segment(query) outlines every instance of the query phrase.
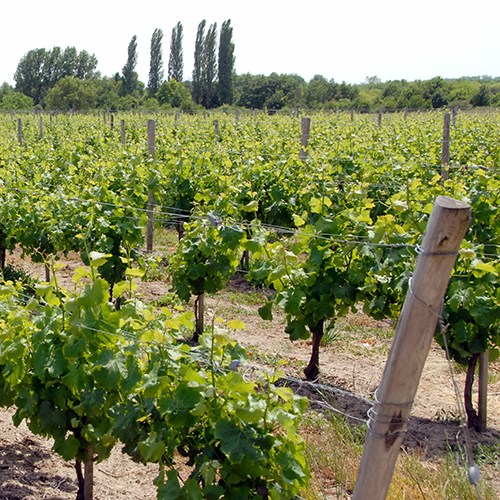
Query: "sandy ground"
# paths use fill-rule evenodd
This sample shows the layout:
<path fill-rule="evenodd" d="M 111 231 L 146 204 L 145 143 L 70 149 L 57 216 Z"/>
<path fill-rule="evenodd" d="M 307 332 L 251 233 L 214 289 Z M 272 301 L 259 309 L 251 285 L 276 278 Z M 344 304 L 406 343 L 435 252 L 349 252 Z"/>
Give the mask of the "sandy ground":
<path fill-rule="evenodd" d="M 390 347 L 392 328 L 387 322 L 376 322 L 359 313 L 338 322 L 338 339 L 322 348 L 320 356 L 321 374 L 318 382 L 331 387 L 332 391 L 323 388 L 319 391 L 306 384 L 295 384 L 295 388 L 313 399 L 327 399 L 330 404 L 351 415 L 366 418 L 366 406 L 361 398 L 370 400 L 379 383 Z M 51 451 L 51 443 L 32 434 L 24 424 L 15 429 L 11 420 L 13 409 L 0 409 L 0 499 L 61 500 L 75 498 L 77 490 L 75 468 Z M 233 337 L 247 347 L 250 354 L 249 363 L 269 370 L 281 359 L 279 367 L 287 376 L 301 378 L 303 368 L 309 359 L 311 346 L 310 341 L 292 343 L 285 332 L 283 317 L 277 316 L 273 322 L 262 321 L 256 313 L 259 304 L 237 300 L 238 294 L 250 292 L 243 280 L 236 280 L 222 295 L 206 299 L 207 315 L 216 314 L 228 320 L 238 318 L 246 324 L 246 329 L 234 332 Z M 448 442 L 452 445 L 459 430 L 455 417 L 458 413 L 450 371 L 443 351 L 435 342 L 429 353 L 422 376 L 403 447 L 424 450 L 429 457 L 442 456 Z M 156 499 L 156 491 L 152 483 L 158 469 L 153 465 L 145 466 L 134 463 L 115 448 L 110 459 L 96 466 L 94 496 L 95 500 L 109 500 L 117 498 L 138 499 Z M 481 435 L 472 434 L 473 443 L 480 442 L 488 446 L 500 443 L 500 364 L 491 364 L 488 403 L 488 430 Z M 57 275 L 60 285 L 70 288 L 74 286 L 71 280 L 74 270 L 82 264 L 76 254 L 60 260 L 63 265 Z M 159 299 L 168 292 L 168 284 L 163 281 L 139 283 L 139 292 L 146 300 Z M 32 276 L 45 277 L 44 268 L 22 259 L 17 251 L 7 257 L 7 263 L 23 266 Z M 463 388 L 465 372 L 455 373 L 459 388 Z M 500 497 L 500 478 L 491 479 Z M 338 389 L 352 393 L 353 397 L 340 393 Z"/>

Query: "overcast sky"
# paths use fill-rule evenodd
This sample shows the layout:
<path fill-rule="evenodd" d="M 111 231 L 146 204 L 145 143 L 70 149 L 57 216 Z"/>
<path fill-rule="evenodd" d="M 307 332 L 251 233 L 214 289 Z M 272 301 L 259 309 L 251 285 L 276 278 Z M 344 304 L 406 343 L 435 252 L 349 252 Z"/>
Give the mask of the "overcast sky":
<path fill-rule="evenodd" d="M 377 76 L 384 81 L 396 79 L 416 80 L 441 76 L 445 78 L 485 75 L 500 76 L 500 0 L 420 0 L 413 2 L 402 0 L 298 0 L 294 1 L 258 0 L 239 2 L 235 0 L 133 1 L 86 0 L 82 3 L 59 0 L 5 2 L 1 6 L 0 51 L 0 82 L 14 83 L 13 76 L 19 61 L 30 49 L 74 46 L 78 51 L 86 50 L 98 57 L 98 71 L 107 76 L 120 72 L 126 62 L 128 45 L 133 35 L 137 35 L 139 77 L 146 85 L 148 80 L 150 40 L 155 27 L 163 30 L 163 58 L 166 76 L 172 27 L 180 20 L 183 26 L 184 78 L 191 79 L 196 32 L 199 21 L 206 19 L 207 25 L 231 19 L 236 60 L 235 69 L 238 74 L 296 73 L 309 81 L 316 73 L 338 82 L 361 83 L 368 76 Z"/>

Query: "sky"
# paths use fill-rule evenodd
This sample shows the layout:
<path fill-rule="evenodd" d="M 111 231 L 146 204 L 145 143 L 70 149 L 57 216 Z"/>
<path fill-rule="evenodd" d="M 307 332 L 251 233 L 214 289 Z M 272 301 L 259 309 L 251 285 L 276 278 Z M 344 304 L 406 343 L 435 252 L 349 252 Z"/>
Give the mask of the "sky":
<path fill-rule="evenodd" d="M 163 62 L 167 75 L 171 30 L 179 20 L 183 26 L 184 79 L 191 79 L 197 25 L 205 18 L 207 26 L 216 22 L 219 28 L 224 20 L 231 19 L 235 49 L 235 69 L 238 74 L 248 73 L 268 75 L 273 72 L 301 75 L 308 82 L 316 73 L 338 82 L 361 83 L 375 75 L 383 81 L 405 79 L 409 81 L 429 79 L 438 76 L 453 78 L 464 76 L 500 76 L 500 0 L 420 0 L 413 2 L 402 0 L 300 0 L 285 2 L 281 0 L 223 1 L 192 0 L 172 2 L 163 0 L 135 1 L 86 0 L 82 2 L 70 2 L 66 0 L 24 1 L 20 3 L 5 1 L 1 9 L 0 48 L 0 84 L 5 81 L 13 86 L 17 63 L 31 49 L 74 46 L 78 51 L 85 50 L 98 58 L 98 69 L 104 77 L 120 72 L 127 61 L 127 47 L 133 35 L 137 35 L 138 63 L 136 68 L 140 80 L 148 84 L 150 40 L 154 30 L 159 27 L 163 32 Z"/>

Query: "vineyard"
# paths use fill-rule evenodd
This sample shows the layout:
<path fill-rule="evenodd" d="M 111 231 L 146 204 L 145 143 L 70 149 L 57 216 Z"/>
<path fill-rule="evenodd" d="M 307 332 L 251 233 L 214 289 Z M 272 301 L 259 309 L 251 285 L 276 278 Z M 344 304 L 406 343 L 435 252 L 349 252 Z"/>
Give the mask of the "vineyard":
<path fill-rule="evenodd" d="M 326 338 L 342 343 L 341 321 L 356 313 L 375 323 L 397 321 L 406 295 L 412 293 L 410 280 L 434 203 L 441 194 L 469 204 L 473 214 L 449 283 L 440 315 L 447 329 L 436 332 L 436 340 L 467 373 L 461 392 L 470 429 L 485 430 L 471 395 L 477 361 L 495 363 L 500 343 L 500 220 L 498 213 L 500 190 L 500 115 L 493 113 L 448 115 L 431 112 L 376 115 L 344 113 L 317 114 L 308 119 L 284 115 L 164 115 L 124 114 L 0 116 L 0 258 L 5 280 L 0 290 L 0 405 L 13 410 L 13 423 L 26 425 L 34 434 L 53 438 L 53 449 L 67 461 L 76 461 L 80 498 L 92 498 L 93 465 L 107 459 L 118 441 L 133 461 L 160 465 L 155 484 L 158 499 L 208 498 L 292 498 L 305 495 L 311 474 L 299 425 L 308 403 L 283 384 L 282 369 L 250 370 L 243 316 L 224 317 L 210 301 L 236 276 L 267 297 L 257 310 L 263 323 L 281 317 L 292 347 L 310 339 L 310 358 L 299 367 L 306 382 L 322 382 L 322 347 Z M 13 279 L 12 256 L 21 253 L 25 260 L 44 267 L 44 281 Z M 170 286 L 160 299 L 150 300 L 141 292 L 143 283 L 165 278 Z M 62 286 L 59 272 L 68 256 L 81 261 L 74 271 L 70 286 Z M 158 251 L 158 235 L 170 234 L 172 243 Z"/>

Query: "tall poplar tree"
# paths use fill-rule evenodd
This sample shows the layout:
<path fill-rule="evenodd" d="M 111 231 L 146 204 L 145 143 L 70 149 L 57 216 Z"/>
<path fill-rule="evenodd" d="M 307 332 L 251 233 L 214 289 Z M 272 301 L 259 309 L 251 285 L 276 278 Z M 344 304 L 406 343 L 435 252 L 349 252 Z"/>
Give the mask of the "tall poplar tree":
<path fill-rule="evenodd" d="M 193 99 L 196 104 L 201 104 L 203 99 L 203 72 L 205 55 L 204 44 L 206 20 L 202 20 L 198 26 L 195 45 L 194 60 L 194 64 L 192 76 L 192 95 Z"/>
<path fill-rule="evenodd" d="M 209 28 L 205 37 L 203 45 L 204 47 L 204 62 L 202 78 L 204 87 L 203 90 L 203 97 L 202 104 L 207 108 L 211 108 L 214 103 L 214 82 L 216 74 L 216 70 L 217 58 L 216 54 L 217 36 L 217 23 L 213 23 Z"/>
<path fill-rule="evenodd" d="M 137 37 L 138 36 L 134 35 L 131 40 L 128 46 L 128 56 L 127 61 L 125 65 L 122 70 L 123 79 L 122 80 L 121 95 L 128 95 L 136 88 L 138 80 L 138 75 L 135 70 L 137 63 L 138 56 L 137 53 Z"/>
<path fill-rule="evenodd" d="M 232 38 L 233 29 L 230 25 L 231 21 L 230 19 L 222 23 L 220 34 L 218 57 L 218 92 L 219 104 L 232 104 L 234 97 L 234 91 L 233 74 L 235 58 L 234 55 L 234 45 Z"/>
<path fill-rule="evenodd" d="M 163 33 L 161 29 L 155 29 L 152 36 L 150 51 L 150 67 L 148 85 L 148 90 L 150 97 L 154 97 L 156 94 L 163 80 L 164 70 L 163 72 L 162 43 Z"/>
<path fill-rule="evenodd" d="M 172 29 L 170 48 L 170 54 L 168 68 L 168 80 L 174 79 L 178 82 L 183 82 L 183 51 L 182 47 L 183 29 L 181 22 L 178 22 L 176 26 Z"/>

